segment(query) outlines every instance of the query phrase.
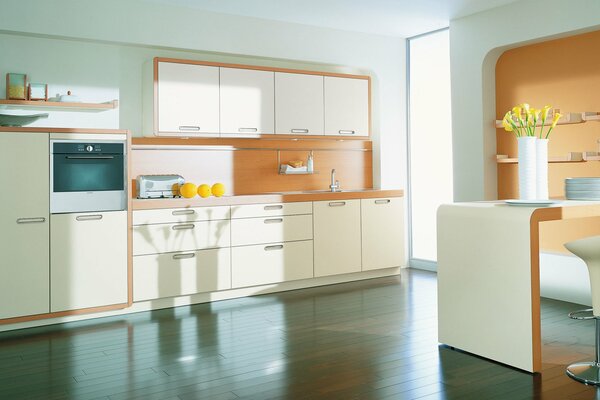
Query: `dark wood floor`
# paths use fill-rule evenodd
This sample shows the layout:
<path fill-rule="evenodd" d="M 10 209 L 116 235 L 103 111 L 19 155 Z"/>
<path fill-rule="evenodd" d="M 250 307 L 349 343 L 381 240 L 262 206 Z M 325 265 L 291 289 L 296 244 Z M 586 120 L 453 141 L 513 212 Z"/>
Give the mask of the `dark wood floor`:
<path fill-rule="evenodd" d="M 574 382 L 565 376 L 564 369 L 567 363 L 593 358 L 594 327 L 590 321 L 571 321 L 565 314 L 579 306 L 550 300 L 543 300 L 544 370 L 541 375 L 531 375 L 438 345 L 436 327 L 436 275 L 428 272 L 405 270 L 402 276 L 191 306 L 5 333 L 0 334 L 0 399 L 145 399 L 192 400 L 273 399 L 596 399 L 596 389 Z"/>

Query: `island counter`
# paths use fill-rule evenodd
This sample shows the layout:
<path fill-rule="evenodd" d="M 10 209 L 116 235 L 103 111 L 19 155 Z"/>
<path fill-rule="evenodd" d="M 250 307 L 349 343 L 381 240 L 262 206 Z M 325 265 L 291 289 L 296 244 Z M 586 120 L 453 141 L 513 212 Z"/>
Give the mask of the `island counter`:
<path fill-rule="evenodd" d="M 502 201 L 454 203 L 440 206 L 437 216 L 438 266 L 438 342 L 530 372 L 541 372 L 540 280 L 539 275 L 539 223 L 549 221 L 600 216 L 600 201 L 565 201 L 549 207 L 512 207 Z"/>

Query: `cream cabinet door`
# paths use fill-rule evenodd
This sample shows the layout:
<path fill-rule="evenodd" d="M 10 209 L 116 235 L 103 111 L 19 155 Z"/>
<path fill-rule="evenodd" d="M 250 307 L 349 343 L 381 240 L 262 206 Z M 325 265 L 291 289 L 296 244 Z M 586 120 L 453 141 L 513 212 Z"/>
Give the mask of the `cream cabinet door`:
<path fill-rule="evenodd" d="M 250 246 L 232 247 L 232 287 L 236 288 L 288 281 L 309 278 L 313 278 L 313 240 Z"/>
<path fill-rule="evenodd" d="M 65 214 L 52 214 L 51 219 L 51 262 L 50 287 L 51 311 L 55 312 L 101 306 L 128 303 L 127 264 L 127 211 L 113 212 Z"/>
<path fill-rule="evenodd" d="M 231 245 L 235 246 L 268 243 L 291 241 L 308 240 L 313 238 L 313 230 L 312 215 L 294 215 L 290 216 L 284 216 L 260 218 L 253 218 L 235 219 L 231 221 Z"/>
<path fill-rule="evenodd" d="M 219 67 L 167 62 L 158 62 L 157 105 L 158 135 L 163 136 L 219 136 Z"/>
<path fill-rule="evenodd" d="M 220 67 L 220 121 L 222 134 L 234 134 L 238 136 L 254 136 L 260 134 L 274 134 L 274 72 Z"/>
<path fill-rule="evenodd" d="M 230 248 L 214 249 L 191 252 L 169 253 L 134 257 L 133 264 L 133 293 L 134 301 L 141 301 L 159 298 L 188 295 L 203 292 L 209 292 L 231 288 Z"/>
<path fill-rule="evenodd" d="M 361 229 L 360 200 L 346 200 L 342 201 L 322 201 L 313 203 L 314 233 L 314 253 L 315 273 L 316 277 L 361 271 Z"/>
<path fill-rule="evenodd" d="M 403 198 L 385 198 L 380 199 L 361 199 L 362 231 L 362 271 L 369 270 L 392 267 L 398 267 L 403 266 L 405 262 L 404 255 L 404 215 Z"/>
<path fill-rule="evenodd" d="M 0 133 L 0 186 L 6 189 L 0 209 L 0 319 L 45 313 L 49 312 L 49 133 Z"/>
<path fill-rule="evenodd" d="M 275 72 L 275 134 L 308 135 L 324 135 L 323 76 L 315 75 Z"/>
<path fill-rule="evenodd" d="M 325 135 L 342 136 L 369 136 L 369 81 L 365 79 L 334 77 L 325 76 L 324 79 L 324 95 Z"/>

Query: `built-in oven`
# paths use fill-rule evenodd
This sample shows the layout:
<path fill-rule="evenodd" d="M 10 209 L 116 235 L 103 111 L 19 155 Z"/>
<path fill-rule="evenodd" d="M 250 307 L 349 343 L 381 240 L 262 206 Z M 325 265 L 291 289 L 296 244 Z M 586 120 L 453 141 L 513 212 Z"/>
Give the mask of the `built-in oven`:
<path fill-rule="evenodd" d="M 126 140 L 120 140 L 50 139 L 50 210 L 52 214 L 61 213 L 105 211 L 118 211 L 127 209 L 127 165 Z"/>

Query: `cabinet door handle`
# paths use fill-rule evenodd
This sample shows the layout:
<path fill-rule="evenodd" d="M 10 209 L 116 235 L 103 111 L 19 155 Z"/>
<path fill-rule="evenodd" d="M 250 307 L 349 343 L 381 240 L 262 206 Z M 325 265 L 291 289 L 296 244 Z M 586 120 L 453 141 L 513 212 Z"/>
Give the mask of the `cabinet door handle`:
<path fill-rule="evenodd" d="M 345 201 L 341 201 L 339 202 L 330 202 L 329 205 L 330 207 L 334 207 L 345 206 L 346 204 L 346 202 Z"/>
<path fill-rule="evenodd" d="M 339 134 L 352 135 L 356 134 L 355 133 L 355 131 L 353 130 L 338 130 Z"/>
<path fill-rule="evenodd" d="M 238 131 L 241 132 L 256 132 L 259 130 L 256 128 L 239 128 Z"/>
<path fill-rule="evenodd" d="M 195 253 L 183 253 L 179 254 L 176 254 L 171 257 L 176 260 L 183 259 L 195 258 Z"/>
<path fill-rule="evenodd" d="M 268 205 L 263 207 L 265 211 L 274 210 L 279 210 L 283 208 L 283 205 Z"/>
<path fill-rule="evenodd" d="M 96 215 L 85 215 L 77 216 L 76 219 L 78 221 L 85 221 L 100 220 L 104 217 L 102 215 L 98 214 Z"/>
<path fill-rule="evenodd" d="M 284 249 L 282 248 L 285 246 L 281 245 L 272 245 L 270 246 L 265 246 L 264 249 L 266 251 L 272 251 Z"/>
<path fill-rule="evenodd" d="M 46 218 L 44 217 L 33 217 L 29 218 L 18 218 L 16 221 L 17 224 L 21 224 L 38 223 L 42 223 L 46 221 Z"/>
<path fill-rule="evenodd" d="M 182 131 L 200 131 L 200 126 L 179 126 L 179 130 Z"/>
<path fill-rule="evenodd" d="M 172 211 L 172 215 L 176 216 L 179 215 L 190 215 L 195 214 L 195 210 L 189 209 L 185 210 L 176 210 Z"/>
<path fill-rule="evenodd" d="M 309 133 L 309 129 L 291 129 L 291 133 Z"/>
<path fill-rule="evenodd" d="M 377 204 L 387 204 L 391 202 L 391 200 L 389 199 L 383 199 L 379 200 L 375 200 L 374 203 Z"/>
<path fill-rule="evenodd" d="M 172 229 L 175 230 L 181 230 L 194 229 L 195 227 L 195 225 L 193 224 L 179 224 L 181 225 L 176 225 L 172 226 Z"/>
<path fill-rule="evenodd" d="M 265 219 L 264 222 L 266 224 L 278 223 L 282 223 L 283 222 L 283 218 L 274 218 L 270 219 Z"/>

